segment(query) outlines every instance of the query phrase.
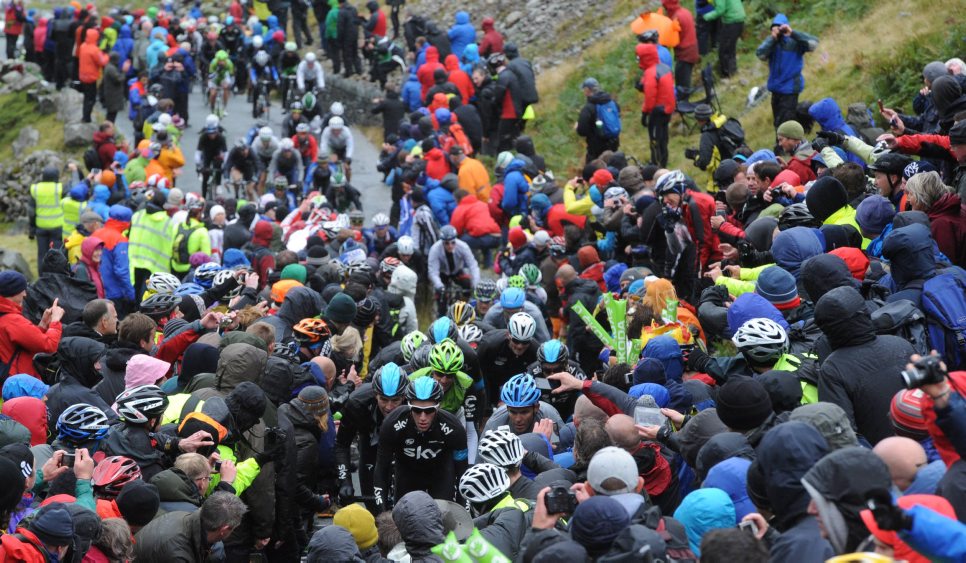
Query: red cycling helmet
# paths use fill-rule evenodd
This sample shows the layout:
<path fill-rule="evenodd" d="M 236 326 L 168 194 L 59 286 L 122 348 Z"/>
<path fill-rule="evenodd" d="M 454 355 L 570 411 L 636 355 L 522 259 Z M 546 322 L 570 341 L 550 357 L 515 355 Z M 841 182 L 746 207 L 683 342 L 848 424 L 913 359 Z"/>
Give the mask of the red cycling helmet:
<path fill-rule="evenodd" d="M 104 459 L 95 467 L 91 480 L 94 491 L 103 497 L 113 498 L 120 494 L 122 487 L 132 481 L 141 479 L 142 475 L 139 467 L 135 461 L 127 457 L 121 456 L 112 456 Z"/>

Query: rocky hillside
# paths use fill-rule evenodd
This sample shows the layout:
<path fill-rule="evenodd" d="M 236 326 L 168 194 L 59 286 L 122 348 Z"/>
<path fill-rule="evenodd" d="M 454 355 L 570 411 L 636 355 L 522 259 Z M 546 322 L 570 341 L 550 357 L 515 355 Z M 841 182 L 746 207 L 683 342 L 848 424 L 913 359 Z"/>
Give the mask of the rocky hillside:
<path fill-rule="evenodd" d="M 650 0 L 640 3 L 623 0 L 507 0 L 472 0 L 461 2 L 440 2 L 436 0 L 410 0 L 406 5 L 406 10 L 433 20 L 444 30 L 453 24 L 456 11 L 466 11 L 479 32 L 481 19 L 488 16 L 496 20 L 496 28 L 519 47 L 523 55 L 533 61 L 538 72 L 560 66 L 579 57 L 584 50 L 617 32 L 625 30 L 640 9 L 650 11 L 660 6 L 659 0 Z"/>

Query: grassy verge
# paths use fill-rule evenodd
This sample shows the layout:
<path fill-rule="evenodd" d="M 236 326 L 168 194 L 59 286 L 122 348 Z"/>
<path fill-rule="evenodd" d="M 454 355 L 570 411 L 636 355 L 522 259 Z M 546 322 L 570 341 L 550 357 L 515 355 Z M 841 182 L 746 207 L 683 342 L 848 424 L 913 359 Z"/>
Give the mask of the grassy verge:
<path fill-rule="evenodd" d="M 912 95 L 919 89 L 921 68 L 927 61 L 952 57 L 961 51 L 966 24 L 950 16 L 945 18 L 935 15 L 935 4 L 927 0 L 872 2 L 868 0 L 818 0 L 814 2 L 749 0 L 745 5 L 748 16 L 745 34 L 738 47 L 739 76 L 716 84 L 718 96 L 725 114 L 739 118 L 745 127 L 749 147 L 771 147 L 774 143 L 770 103 L 766 99 L 751 109 L 746 108 L 746 95 L 752 86 L 764 86 L 767 80 L 767 65 L 756 58 L 753 52 L 763 38 L 769 23 L 777 11 L 788 14 L 793 26 L 820 37 L 819 49 L 807 55 L 805 67 L 806 88 L 801 100 L 837 99 L 843 109 L 850 103 L 861 101 L 874 108 L 877 97 L 897 107 L 909 107 Z M 569 176 L 578 172 L 586 144 L 572 129 L 584 99 L 579 87 L 583 79 L 593 75 L 621 106 L 623 123 L 622 151 L 645 161 L 649 155 L 647 135 L 639 123 L 642 97 L 632 86 L 640 76 L 634 55 L 635 40 L 628 30 L 585 51 L 582 57 L 539 76 L 541 99 L 536 120 L 528 129 L 552 170 Z M 670 166 L 696 175 L 699 186 L 705 178 L 683 158 L 683 149 L 697 144 L 698 132 L 686 137 L 677 117 L 671 123 Z M 701 64 L 716 63 L 716 53 L 704 57 Z M 901 22 L 884 28 L 882 22 Z"/>
<path fill-rule="evenodd" d="M 16 229 L 13 223 L 0 223 L 0 247 L 6 251 L 12 251 L 21 253 L 29 265 L 35 276 L 38 270 L 37 259 L 37 246 L 35 241 L 29 240 L 25 232 L 21 232 Z"/>
<path fill-rule="evenodd" d="M 57 120 L 55 114 L 42 115 L 37 112 L 35 102 L 29 101 L 25 92 L 19 92 L 0 96 L 0 162 L 10 162 L 14 157 L 12 147 L 13 141 L 17 139 L 21 129 L 26 126 L 32 126 L 40 132 L 39 144 L 25 150 L 26 154 L 41 150 L 52 150 L 64 153 L 63 139 L 63 124 Z M 75 151 L 74 156 L 79 156 L 81 151 Z"/>

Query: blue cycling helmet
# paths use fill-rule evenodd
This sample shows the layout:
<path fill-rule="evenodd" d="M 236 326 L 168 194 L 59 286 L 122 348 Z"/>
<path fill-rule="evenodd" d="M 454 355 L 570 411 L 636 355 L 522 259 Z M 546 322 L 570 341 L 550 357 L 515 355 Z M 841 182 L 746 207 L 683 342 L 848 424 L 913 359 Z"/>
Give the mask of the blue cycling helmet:
<path fill-rule="evenodd" d="M 514 287 L 510 287 L 505 289 L 500 296 L 500 302 L 503 309 L 516 309 L 524 307 L 525 297 L 525 293 L 523 289 Z"/>
<path fill-rule="evenodd" d="M 439 343 L 448 338 L 455 341 L 458 337 L 458 326 L 448 317 L 441 317 L 433 322 L 429 330 L 430 341 L 434 344 Z"/>
<path fill-rule="evenodd" d="M 69 406 L 59 417 L 56 424 L 59 438 L 68 440 L 75 443 L 79 443 L 102 440 L 109 434 L 110 424 L 106 415 L 101 409 L 90 404 L 80 403 Z"/>
<path fill-rule="evenodd" d="M 194 282 L 206 289 L 211 287 L 214 279 L 218 272 L 222 270 L 222 267 L 216 263 L 212 262 L 208 262 L 199 266 L 195 271 L 194 276 Z"/>
<path fill-rule="evenodd" d="M 376 394 L 382 396 L 390 398 L 405 395 L 409 387 L 409 380 L 405 377 L 400 368 L 397 364 L 391 362 L 382 366 L 373 377 L 373 388 Z"/>
<path fill-rule="evenodd" d="M 569 348 L 558 340 L 550 340 L 540 345 L 537 353 L 538 361 L 544 364 L 554 364 L 569 361 Z"/>
<path fill-rule="evenodd" d="M 501 400 L 505 403 L 507 407 L 525 407 L 532 406 L 538 403 L 542 394 L 537 387 L 534 378 L 528 374 L 517 374 L 509 379 L 503 386 L 501 392 Z"/>
<path fill-rule="evenodd" d="M 406 394 L 407 401 L 430 401 L 438 403 L 442 399 L 443 393 L 441 386 L 433 377 L 424 376 L 417 379 L 409 385 Z"/>
<path fill-rule="evenodd" d="M 179 296 L 198 295 L 202 294 L 206 289 L 200 285 L 196 283 L 189 282 L 180 285 L 175 291 L 173 295 Z"/>

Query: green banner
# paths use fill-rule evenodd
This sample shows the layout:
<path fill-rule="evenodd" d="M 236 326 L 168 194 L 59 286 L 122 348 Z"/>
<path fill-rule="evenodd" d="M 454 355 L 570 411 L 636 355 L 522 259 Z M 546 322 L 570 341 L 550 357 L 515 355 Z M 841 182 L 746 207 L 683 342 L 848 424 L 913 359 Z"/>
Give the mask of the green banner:
<path fill-rule="evenodd" d="M 613 339 L 581 302 L 579 301 L 570 307 L 601 341 L 606 347 L 615 348 Z"/>

